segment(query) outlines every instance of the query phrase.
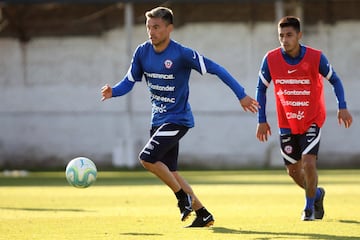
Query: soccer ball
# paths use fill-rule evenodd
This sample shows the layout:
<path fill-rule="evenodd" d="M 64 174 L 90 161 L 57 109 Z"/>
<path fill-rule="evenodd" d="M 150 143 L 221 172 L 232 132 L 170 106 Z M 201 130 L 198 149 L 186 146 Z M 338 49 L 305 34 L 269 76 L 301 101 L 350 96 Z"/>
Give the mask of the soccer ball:
<path fill-rule="evenodd" d="M 92 185 L 96 180 L 97 174 L 97 170 L 96 166 L 93 161 L 85 157 L 78 157 L 73 159 L 67 164 L 67 165 L 65 173 L 66 174 L 66 178 L 70 185 L 71 185 L 78 188 L 86 188 Z"/>

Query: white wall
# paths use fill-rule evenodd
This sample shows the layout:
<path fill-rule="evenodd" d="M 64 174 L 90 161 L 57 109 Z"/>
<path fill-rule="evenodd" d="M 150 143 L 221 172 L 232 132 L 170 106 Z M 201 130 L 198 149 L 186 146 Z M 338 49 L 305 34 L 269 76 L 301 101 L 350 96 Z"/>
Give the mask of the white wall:
<path fill-rule="evenodd" d="M 87 156 L 95 160 L 99 166 L 111 165 L 114 160 L 117 165 L 137 165 L 137 154 L 148 138 L 150 111 L 149 97 L 144 83 L 139 83 L 128 96 L 100 103 L 100 88 L 106 83 L 113 84 L 122 79 L 128 68 L 130 59 L 127 53 L 124 29 L 117 29 L 97 38 L 45 38 L 35 39 L 24 45 L 13 39 L 0 39 L 0 167 L 43 166 L 62 166 L 70 159 L 79 155 Z M 181 163 L 185 165 L 206 165 L 210 167 L 271 166 L 282 166 L 282 161 L 279 153 L 278 138 L 272 91 L 268 93 L 268 115 L 273 134 L 268 143 L 259 143 L 255 138 L 256 116 L 243 112 L 234 94 L 218 79 L 212 75 L 200 76 L 197 72 L 192 72 L 190 101 L 195 115 L 196 127 L 185 136 L 181 143 Z M 359 28 L 359 22 L 344 22 L 331 26 L 321 25 L 309 27 L 305 32 L 303 43 L 322 49 L 343 81 L 349 108 L 355 119 L 352 129 L 345 129 L 338 126 L 336 116 L 337 103 L 330 84 L 325 83 L 326 96 L 328 109 L 328 119 L 323 131 L 320 152 L 320 164 L 339 165 L 353 161 L 360 155 L 359 143 L 357 142 L 359 107 L 359 96 L 357 91 L 360 87 L 358 79 L 360 72 L 358 62 L 360 55 L 360 32 L 355 30 Z M 191 24 L 175 30 L 172 38 L 196 50 L 219 63 L 229 70 L 247 90 L 248 94 L 254 96 L 256 87 L 258 70 L 262 59 L 267 50 L 278 46 L 275 24 L 269 23 L 253 25 L 237 24 Z M 137 26 L 134 31 L 133 47 L 146 40 L 145 26 Z M 130 108 L 133 114 L 127 113 Z"/>

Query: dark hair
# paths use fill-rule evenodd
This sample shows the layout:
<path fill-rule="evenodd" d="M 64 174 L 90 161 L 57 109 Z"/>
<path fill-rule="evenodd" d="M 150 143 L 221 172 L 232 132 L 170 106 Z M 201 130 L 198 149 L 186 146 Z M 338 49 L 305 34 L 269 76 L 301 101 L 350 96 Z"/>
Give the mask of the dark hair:
<path fill-rule="evenodd" d="M 173 13 L 171 9 L 164 7 L 158 7 L 146 12 L 145 14 L 146 18 L 160 18 L 162 19 L 169 24 L 173 24 Z"/>
<path fill-rule="evenodd" d="M 281 28 L 288 27 L 292 27 L 298 32 L 300 32 L 301 31 L 300 26 L 300 19 L 296 17 L 292 16 L 286 16 L 279 20 L 278 27 Z"/>

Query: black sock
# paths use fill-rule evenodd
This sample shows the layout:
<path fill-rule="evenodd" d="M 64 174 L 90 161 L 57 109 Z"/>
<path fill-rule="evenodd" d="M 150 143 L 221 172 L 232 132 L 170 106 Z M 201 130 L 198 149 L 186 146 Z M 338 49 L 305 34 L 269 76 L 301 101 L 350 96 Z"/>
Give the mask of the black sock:
<path fill-rule="evenodd" d="M 203 207 L 195 211 L 197 216 L 206 216 L 211 214 L 205 209 L 207 208 Z"/>
<path fill-rule="evenodd" d="M 177 192 L 175 192 L 175 195 L 177 199 L 181 199 L 186 198 L 187 194 L 182 190 L 184 189 L 181 189 Z"/>

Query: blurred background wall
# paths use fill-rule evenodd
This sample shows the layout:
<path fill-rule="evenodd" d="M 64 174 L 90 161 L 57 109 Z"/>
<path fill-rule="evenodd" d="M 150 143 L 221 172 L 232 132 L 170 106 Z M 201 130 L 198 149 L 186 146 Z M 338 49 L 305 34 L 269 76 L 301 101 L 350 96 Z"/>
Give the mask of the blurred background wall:
<path fill-rule="evenodd" d="M 106 83 L 112 85 L 121 80 L 129 67 L 132 54 L 137 45 L 147 40 L 144 12 L 159 5 L 173 8 L 176 23 L 172 38 L 214 60 L 229 70 L 245 88 L 249 95 L 255 96 L 259 66 L 267 51 L 278 46 L 276 22 L 283 15 L 296 15 L 302 19 L 304 36 L 302 42 L 322 50 L 344 83 L 348 106 L 354 118 L 353 126 L 349 129 L 339 127 L 336 116 L 337 104 L 331 85 L 324 80 L 328 115 L 326 124 L 323 129 L 318 165 L 326 167 L 360 167 L 360 148 L 357 138 L 360 132 L 358 121 L 360 109 L 359 99 L 360 17 L 360 0 L 280 1 L 133 1 L 129 3 L 118 1 L 0 1 L 0 169 L 49 169 L 62 168 L 71 159 L 78 156 L 86 156 L 93 159 L 100 168 L 121 167 L 138 167 L 137 155 L 148 139 L 150 112 L 149 95 L 144 82 L 138 83 L 129 95 L 101 102 L 100 88 Z M 268 118 L 273 134 L 267 143 L 259 143 L 255 137 L 257 120 L 256 115 L 244 113 L 235 96 L 219 79 L 210 75 L 201 76 L 194 70 L 192 74 L 190 101 L 194 112 L 196 125 L 181 141 L 180 164 L 185 167 L 189 166 L 207 168 L 278 167 L 283 164 L 279 151 L 276 117 L 272 86 L 268 92 Z"/>

